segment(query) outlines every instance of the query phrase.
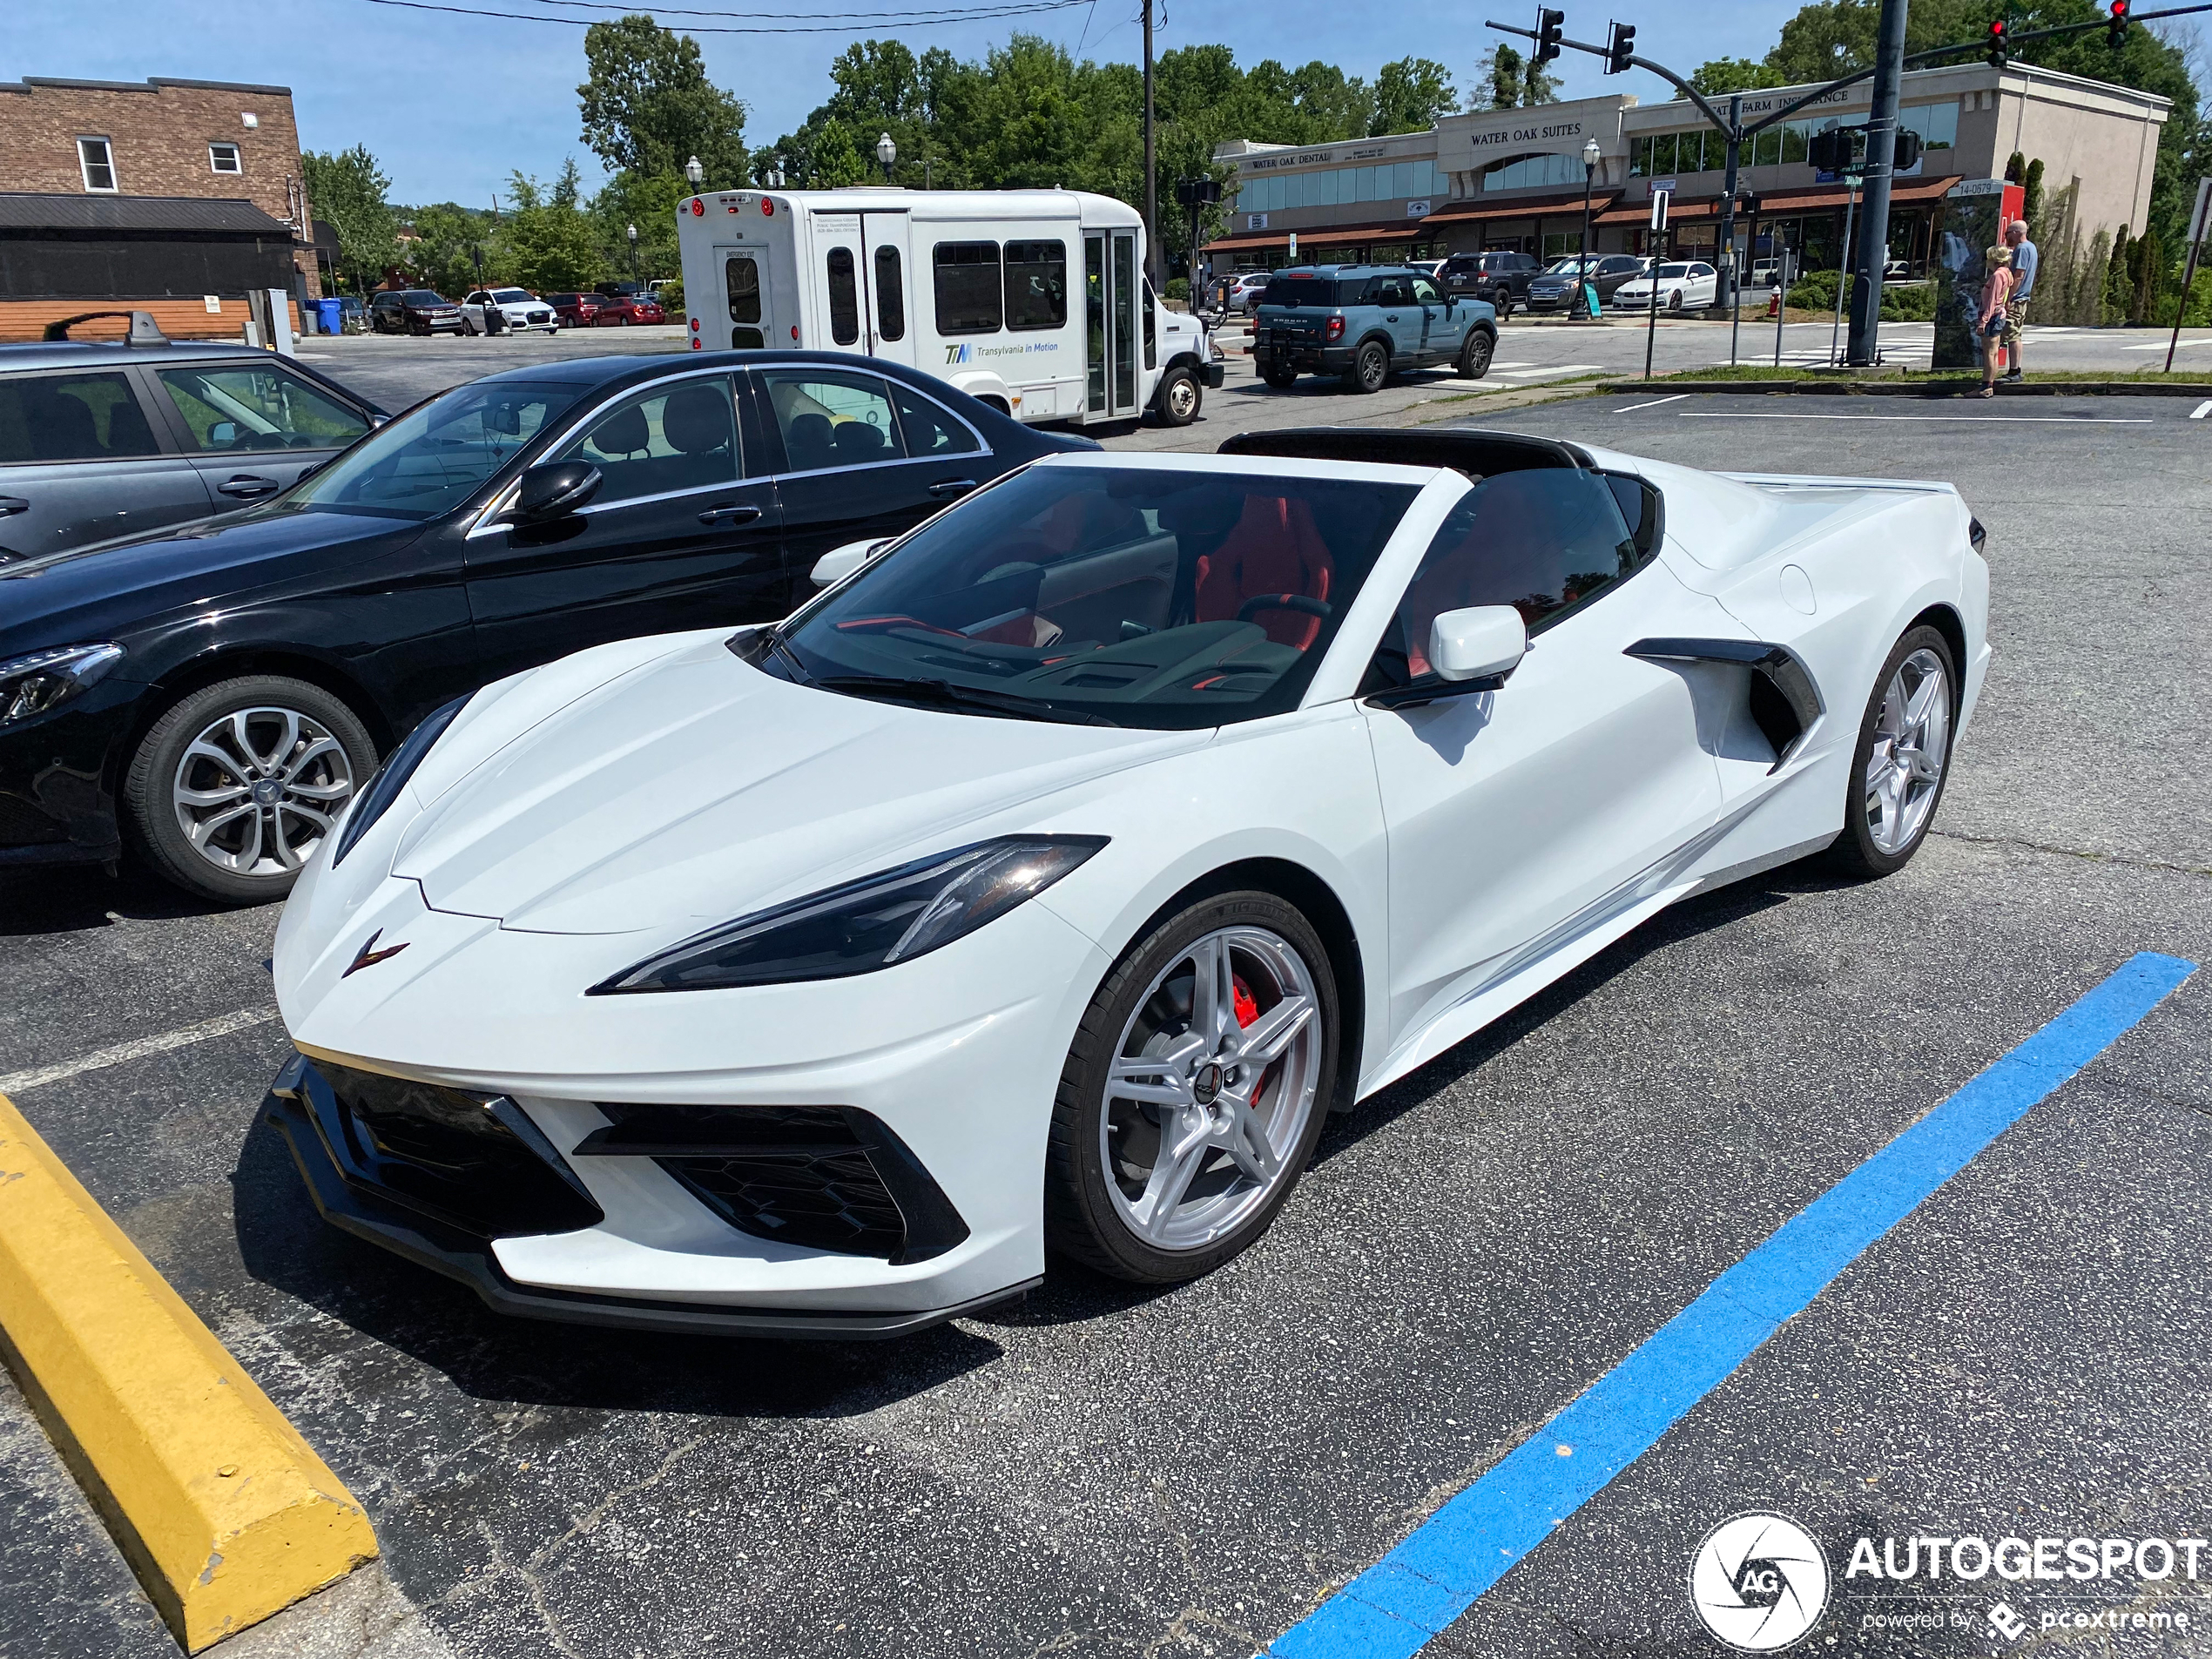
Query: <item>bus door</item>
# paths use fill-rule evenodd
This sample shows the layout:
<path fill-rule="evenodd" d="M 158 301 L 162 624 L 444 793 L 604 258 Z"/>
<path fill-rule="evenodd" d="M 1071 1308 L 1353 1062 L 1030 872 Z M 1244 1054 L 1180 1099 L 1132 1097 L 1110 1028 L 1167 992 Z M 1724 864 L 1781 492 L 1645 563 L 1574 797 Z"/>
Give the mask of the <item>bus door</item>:
<path fill-rule="evenodd" d="M 809 331 L 813 335 L 805 342 L 809 347 L 867 354 L 873 347 L 865 275 L 867 255 L 860 212 L 815 212 L 811 216 L 813 269 L 801 272 L 801 282 L 814 290 L 826 327 Z"/>
<path fill-rule="evenodd" d="M 1087 416 L 1101 421 L 1139 416 L 1137 354 L 1141 347 L 1140 312 L 1143 293 L 1136 258 L 1135 230 L 1089 230 L 1084 234 L 1086 314 Z"/>
<path fill-rule="evenodd" d="M 903 212 L 869 212 L 860 215 L 864 260 L 860 283 L 864 307 L 863 334 L 873 355 L 909 366 L 916 363 L 911 310 L 914 301 L 908 215 Z"/>
<path fill-rule="evenodd" d="M 726 304 L 727 347 L 732 349 L 758 349 L 775 344 L 776 324 L 770 309 L 766 278 L 770 253 L 765 243 L 746 245 L 717 245 L 713 251 Z M 712 326 L 710 314 L 702 320 L 702 327 L 711 334 Z M 705 344 L 711 348 L 717 344 L 710 336 Z"/>

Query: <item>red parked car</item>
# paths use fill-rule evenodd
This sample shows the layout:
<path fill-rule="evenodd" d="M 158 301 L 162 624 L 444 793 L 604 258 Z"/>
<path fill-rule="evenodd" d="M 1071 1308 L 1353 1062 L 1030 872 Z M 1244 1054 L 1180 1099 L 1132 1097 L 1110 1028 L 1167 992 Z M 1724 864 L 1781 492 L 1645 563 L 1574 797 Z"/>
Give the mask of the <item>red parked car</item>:
<path fill-rule="evenodd" d="M 562 327 L 586 327 L 592 325 L 601 308 L 608 303 L 607 297 L 595 293 L 561 293 L 544 295 L 545 302 L 554 309 Z"/>
<path fill-rule="evenodd" d="M 667 321 L 665 310 L 648 295 L 598 295 L 599 308 L 591 320 L 594 327 L 659 324 Z"/>

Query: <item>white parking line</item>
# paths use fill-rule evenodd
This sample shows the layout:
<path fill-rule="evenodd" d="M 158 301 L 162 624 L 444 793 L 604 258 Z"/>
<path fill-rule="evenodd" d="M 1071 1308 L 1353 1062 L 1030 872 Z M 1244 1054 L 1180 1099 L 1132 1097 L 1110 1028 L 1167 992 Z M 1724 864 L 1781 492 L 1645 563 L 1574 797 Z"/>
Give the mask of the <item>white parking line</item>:
<path fill-rule="evenodd" d="M 1617 409 L 1615 413 L 1623 414 L 1656 407 L 1688 397 L 1691 395 L 1687 393 L 1675 395 L 1653 401 Z"/>
<path fill-rule="evenodd" d="M 1678 418 L 1785 419 L 1832 421 L 1871 421 L 1928 422 L 2101 424 L 2153 424 L 2151 417 L 2111 417 L 1959 415 L 1955 416 L 1730 412 L 1723 411 L 1677 411 Z"/>
<path fill-rule="evenodd" d="M 0 1076 L 0 1094 L 11 1095 L 95 1070 L 185 1047 L 277 1019 L 280 1015 L 273 1009 L 239 1010 L 152 1036 L 135 1040 L 88 1054 L 75 1060 Z"/>
<path fill-rule="evenodd" d="M 2133 352 L 2146 352 L 2162 351 L 2167 349 L 2168 342 L 2156 341 L 2152 343 L 2123 347 L 2120 349 Z M 2176 342 L 2181 348 L 2202 346 L 2212 345 L 2212 336 L 2202 339 L 2187 339 Z"/>
<path fill-rule="evenodd" d="M 2195 420 L 2204 420 L 2209 414 L 2212 414 L 2212 400 L 2209 400 L 2200 405 L 2193 411 L 2188 418 Z"/>
<path fill-rule="evenodd" d="M 1507 372 L 1515 378 L 1526 378 L 1537 375 L 1595 371 L 1603 368 L 1603 364 L 1586 363 L 1522 368 Z M 1498 366 L 1493 365 L 1494 373 Z"/>

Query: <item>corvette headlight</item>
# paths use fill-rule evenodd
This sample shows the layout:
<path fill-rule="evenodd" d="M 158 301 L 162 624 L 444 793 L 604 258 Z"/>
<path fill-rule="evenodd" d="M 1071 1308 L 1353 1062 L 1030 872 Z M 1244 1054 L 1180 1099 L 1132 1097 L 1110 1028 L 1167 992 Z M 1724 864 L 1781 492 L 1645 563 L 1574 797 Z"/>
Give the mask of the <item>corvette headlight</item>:
<path fill-rule="evenodd" d="M 465 696 L 439 708 L 425 718 L 391 754 L 357 797 L 335 846 L 331 864 L 337 866 L 394 802 L 403 787 L 435 743 L 470 699 Z"/>
<path fill-rule="evenodd" d="M 973 932 L 1052 885 L 1105 846 L 1105 837 L 1055 836 L 1001 837 L 900 867 L 736 920 L 679 944 L 591 988 L 591 995 L 717 988 L 846 977 L 871 972 L 915 958 Z"/>
<path fill-rule="evenodd" d="M 110 643 L 52 648 L 0 663 L 0 727 L 43 713 L 64 703 L 105 676 L 125 655 L 123 648 Z"/>

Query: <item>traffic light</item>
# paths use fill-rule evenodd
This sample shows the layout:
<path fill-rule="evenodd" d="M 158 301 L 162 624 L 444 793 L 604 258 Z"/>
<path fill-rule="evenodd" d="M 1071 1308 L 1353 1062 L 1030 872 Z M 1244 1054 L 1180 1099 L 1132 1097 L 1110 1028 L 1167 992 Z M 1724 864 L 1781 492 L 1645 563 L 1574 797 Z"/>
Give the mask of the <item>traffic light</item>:
<path fill-rule="evenodd" d="M 1992 21 L 1988 27 L 1987 61 L 1992 67 L 2002 69 L 2007 65 L 2009 56 L 2009 24 L 2006 18 L 2000 17 Z"/>
<path fill-rule="evenodd" d="M 1616 23 L 1610 24 L 1606 74 L 1627 73 L 1632 66 L 1636 30 L 1634 25 Z M 2126 0 L 2119 0 L 2123 6 Z"/>
<path fill-rule="evenodd" d="M 1565 17 L 1563 10 L 1549 8 L 1541 8 L 1539 13 L 1539 28 L 1534 57 L 1537 64 L 1541 64 L 1558 59 L 1562 52 L 1561 43 Z"/>
<path fill-rule="evenodd" d="M 1899 130 L 1893 136 L 1892 171 L 1898 172 L 1908 172 L 1920 161 L 1923 152 L 1923 139 L 1919 133 L 1907 130 Z"/>
<path fill-rule="evenodd" d="M 1855 130 L 1847 128 L 1832 128 L 1809 135 L 1807 159 L 1817 172 L 1839 175 L 1851 169 L 1856 160 Z"/>
<path fill-rule="evenodd" d="M 2108 25 L 2108 44 L 2116 51 L 2123 46 L 2129 22 L 2130 0 L 2111 0 Z"/>

